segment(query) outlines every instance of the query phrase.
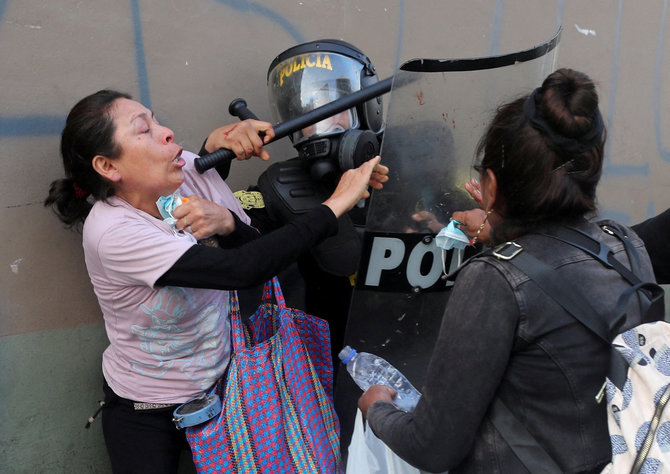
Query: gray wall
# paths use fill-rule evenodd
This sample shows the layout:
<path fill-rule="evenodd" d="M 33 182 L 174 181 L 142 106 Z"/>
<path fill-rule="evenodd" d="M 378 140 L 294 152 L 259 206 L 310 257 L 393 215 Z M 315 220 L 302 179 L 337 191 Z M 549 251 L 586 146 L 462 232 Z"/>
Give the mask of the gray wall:
<path fill-rule="evenodd" d="M 603 213 L 631 224 L 669 207 L 670 163 L 670 31 L 667 27 L 669 0 L 573 0 L 533 2 L 516 0 L 322 0 L 280 1 L 260 0 L 97 0 L 91 3 L 71 0 L 0 0 L 0 149 L 2 168 L 0 220 L 5 236 L 0 255 L 0 472 L 109 472 L 99 422 L 86 431 L 83 427 L 101 395 L 100 357 L 106 343 L 101 317 L 84 267 L 79 234 L 65 230 L 42 204 L 50 181 L 63 175 L 58 152 L 59 134 L 67 112 L 78 99 L 105 86 L 129 92 L 154 111 L 159 120 L 175 130 L 178 142 L 195 152 L 210 129 L 234 120 L 226 113 L 229 101 L 242 96 L 259 117 L 269 119 L 265 79 L 268 65 L 277 54 L 296 43 L 326 37 L 340 38 L 356 44 L 372 58 L 381 77 L 387 77 L 405 60 L 418 57 L 447 58 L 485 56 L 529 48 L 549 38 L 561 23 L 564 29 L 557 64 L 583 70 L 597 80 L 609 134 L 604 180 L 598 195 Z M 235 191 L 253 183 L 265 164 L 258 161 L 234 163 L 229 183 Z M 285 139 L 269 146 L 275 161 L 293 156 L 290 143 Z M 470 90 L 473 101 L 485 91 Z"/>

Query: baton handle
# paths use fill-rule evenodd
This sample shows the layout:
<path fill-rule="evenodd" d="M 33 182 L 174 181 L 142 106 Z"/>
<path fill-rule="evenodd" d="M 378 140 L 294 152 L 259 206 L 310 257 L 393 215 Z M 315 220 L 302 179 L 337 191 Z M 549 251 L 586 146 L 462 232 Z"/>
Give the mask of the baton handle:
<path fill-rule="evenodd" d="M 201 174 L 208 170 L 217 166 L 221 163 L 235 159 L 236 157 L 235 153 L 231 150 L 224 148 L 222 148 L 211 153 L 195 158 L 194 163 L 195 169 Z"/>
<path fill-rule="evenodd" d="M 275 137 L 265 144 L 270 143 L 336 114 L 390 91 L 392 86 L 393 76 L 372 85 L 331 102 L 304 114 L 274 126 Z M 195 168 L 200 173 L 216 166 L 221 162 L 227 159 L 232 160 L 235 156 L 231 150 L 221 149 L 215 152 L 195 159 Z M 247 107 L 244 99 L 234 99 L 229 106 L 230 113 L 244 119 L 256 117 Z M 243 117 L 244 113 L 249 115 Z"/>
<path fill-rule="evenodd" d="M 222 162 L 231 161 L 236 157 L 232 150 L 222 148 L 211 153 L 195 159 L 195 167 L 198 172 L 202 174 L 207 170 L 216 166 Z M 238 117 L 240 120 L 253 119 L 258 120 L 257 116 L 248 108 L 245 100 L 241 98 L 236 98 L 229 105 L 229 113 L 234 116 Z M 263 132 L 259 133 L 262 139 L 264 134 Z"/>
<path fill-rule="evenodd" d="M 229 105 L 228 111 L 232 115 L 239 118 L 241 120 L 251 119 L 258 120 L 258 118 L 247 106 L 246 100 L 242 98 L 235 98 Z"/>

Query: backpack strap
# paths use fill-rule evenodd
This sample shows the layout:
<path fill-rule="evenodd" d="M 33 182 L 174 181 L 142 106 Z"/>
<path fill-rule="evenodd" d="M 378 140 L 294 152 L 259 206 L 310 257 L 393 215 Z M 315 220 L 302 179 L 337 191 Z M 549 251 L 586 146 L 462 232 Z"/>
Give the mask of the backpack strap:
<path fill-rule="evenodd" d="M 543 291 L 560 305 L 570 314 L 604 341 L 610 349 L 610 367 L 608 373 L 609 380 L 622 390 L 629 364 L 611 343 L 613 333 L 623 323 L 630 298 L 640 291 L 646 291 L 648 298 L 641 298 L 641 303 L 646 299 L 649 304 L 641 304 L 642 315 L 647 311 L 660 311 L 661 319 L 664 313 L 662 288 L 652 282 L 644 282 L 635 274 L 639 272 L 639 260 L 636 250 L 627 238 L 616 229 L 609 227 L 605 231 L 621 239 L 625 246 L 634 271 L 630 270 L 614 257 L 613 252 L 610 247 L 575 228 L 562 228 L 553 234 L 544 234 L 581 249 L 622 275 L 632 286 L 624 291 L 619 297 L 612 320 L 607 324 L 604 318 L 600 318 L 590 302 L 572 284 L 559 278 L 554 268 L 524 251 L 522 246 L 512 241 L 499 245 L 491 253 L 500 260 L 507 260 L 534 281 Z M 558 466 L 532 435 L 507 407 L 498 396 L 494 398 L 489 414 L 490 420 L 515 454 L 530 472 L 562 472 Z M 595 398 L 600 401 L 603 390 Z"/>
<path fill-rule="evenodd" d="M 631 271 L 638 277 L 641 273 L 641 262 L 639 254 L 628 236 L 619 229 L 613 225 L 608 225 L 600 225 L 601 229 L 608 234 L 616 236 L 624 244 L 631 266 Z"/>
<path fill-rule="evenodd" d="M 527 469 L 531 473 L 556 474 L 562 473 L 563 471 L 550 456 L 539 444 L 532 435 L 526 428 L 516 417 L 499 397 L 495 397 L 490 408 L 489 417 L 494 426 L 517 457 Z"/>
<path fill-rule="evenodd" d="M 561 227 L 550 233 L 543 234 L 578 248 L 589 254 L 598 260 L 606 266 L 614 269 L 633 286 L 641 281 L 637 275 L 640 266 L 639 261 L 639 256 L 635 248 L 627 237 L 613 226 L 603 226 L 603 231 L 615 236 L 621 240 L 625 247 L 627 253 L 631 262 L 632 271 L 615 258 L 612 249 L 603 242 L 580 230 L 573 227 Z"/>
<path fill-rule="evenodd" d="M 639 277 L 641 265 L 639 254 L 627 236 L 614 226 L 605 225 L 601 227 L 604 232 L 615 236 L 624 244 L 631 266 L 631 271 L 615 257 L 612 249 L 603 242 L 578 229 L 571 227 L 562 227 L 544 235 L 556 239 L 580 249 L 591 255 L 606 266 L 615 270 L 635 288 L 632 292 L 636 293 L 640 290 L 638 301 L 645 322 L 663 320 L 665 313 L 663 291 L 655 282 L 643 282 Z M 627 299 L 633 295 L 624 292 L 621 296 L 615 312 L 616 317 L 610 324 L 610 341 L 618 333 L 618 329 L 625 321 L 625 306 L 621 303 L 627 303 Z"/>
<path fill-rule="evenodd" d="M 611 354 L 608 378 L 616 385 L 621 386 L 625 383 L 628 364 L 620 353 L 611 346 L 612 333 L 621 323 L 625 316 L 626 305 L 620 300 L 617 308 L 623 308 L 622 312 L 616 314 L 608 325 L 606 318 L 601 318 L 598 313 L 587 299 L 569 283 L 560 278 L 554 268 L 525 251 L 519 246 L 519 250 L 508 260 L 538 285 L 543 291 L 560 305 L 576 319 L 599 337 L 610 349 Z M 504 255 L 505 249 L 496 248 L 493 253 L 494 256 Z M 632 293 L 628 293 L 626 300 Z"/>

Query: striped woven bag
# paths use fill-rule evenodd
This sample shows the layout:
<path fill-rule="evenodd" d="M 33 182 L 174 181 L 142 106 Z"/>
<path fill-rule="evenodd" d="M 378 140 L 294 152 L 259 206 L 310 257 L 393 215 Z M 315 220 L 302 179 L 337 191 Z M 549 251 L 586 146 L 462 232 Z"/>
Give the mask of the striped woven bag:
<path fill-rule="evenodd" d="M 225 383 L 219 383 L 215 390 L 222 397 L 223 408 L 219 416 L 203 424 L 186 429 L 186 434 L 193 453 L 194 462 L 199 473 L 337 473 L 342 471 L 339 443 L 339 425 L 332 400 L 333 380 L 329 330 L 327 322 L 298 310 L 287 307 L 276 276 L 271 282 L 266 283 L 261 305 L 247 322 L 242 322 L 237 294 L 231 291 L 231 310 L 233 353 Z"/>

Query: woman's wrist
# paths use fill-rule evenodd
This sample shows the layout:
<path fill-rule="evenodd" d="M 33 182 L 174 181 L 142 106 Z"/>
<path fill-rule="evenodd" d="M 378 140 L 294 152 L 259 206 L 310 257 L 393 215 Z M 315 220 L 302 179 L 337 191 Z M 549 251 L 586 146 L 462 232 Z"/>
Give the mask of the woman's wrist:
<path fill-rule="evenodd" d="M 348 211 L 346 204 L 342 202 L 342 199 L 334 198 L 330 198 L 322 203 L 331 210 L 337 218 L 338 218 Z"/>

